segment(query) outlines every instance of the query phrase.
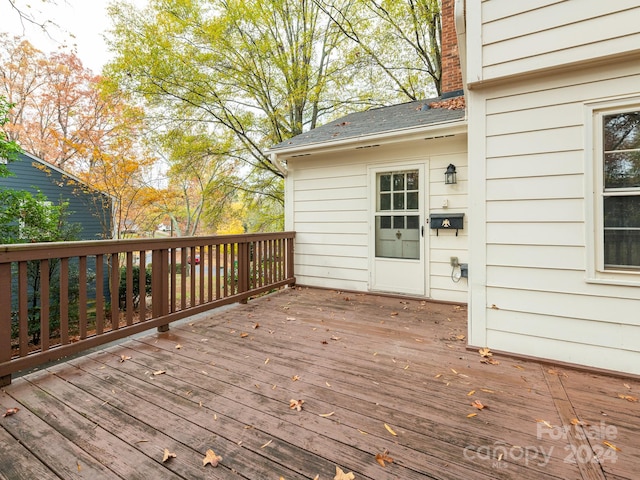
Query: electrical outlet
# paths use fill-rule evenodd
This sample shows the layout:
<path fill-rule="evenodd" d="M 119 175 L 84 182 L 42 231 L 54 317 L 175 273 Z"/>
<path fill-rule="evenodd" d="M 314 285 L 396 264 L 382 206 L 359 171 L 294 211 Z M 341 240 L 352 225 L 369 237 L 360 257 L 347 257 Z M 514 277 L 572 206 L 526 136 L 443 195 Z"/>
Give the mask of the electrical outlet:
<path fill-rule="evenodd" d="M 453 267 L 457 267 L 459 264 L 458 257 L 450 257 L 450 265 Z"/>

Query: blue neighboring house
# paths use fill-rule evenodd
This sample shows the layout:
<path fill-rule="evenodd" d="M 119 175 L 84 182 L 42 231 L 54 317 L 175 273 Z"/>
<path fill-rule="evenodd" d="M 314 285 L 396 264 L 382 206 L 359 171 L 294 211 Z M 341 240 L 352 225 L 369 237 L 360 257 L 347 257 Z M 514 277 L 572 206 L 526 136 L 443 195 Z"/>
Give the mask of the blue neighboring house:
<path fill-rule="evenodd" d="M 108 239 L 113 237 L 113 209 L 114 201 L 112 197 L 106 194 L 95 190 L 79 179 L 55 166 L 27 153 L 20 153 L 15 160 L 6 165 L 8 169 L 14 175 L 7 177 L 0 177 L 0 189 L 25 190 L 35 195 L 39 190 L 52 204 L 56 205 L 62 202 L 68 202 L 68 222 L 81 225 L 80 240 L 93 240 Z"/>

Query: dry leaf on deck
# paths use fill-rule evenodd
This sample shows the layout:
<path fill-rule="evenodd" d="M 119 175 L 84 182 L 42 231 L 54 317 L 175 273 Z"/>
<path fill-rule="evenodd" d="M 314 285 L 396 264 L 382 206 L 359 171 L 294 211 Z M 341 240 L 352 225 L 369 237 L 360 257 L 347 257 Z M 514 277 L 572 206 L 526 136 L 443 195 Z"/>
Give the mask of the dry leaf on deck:
<path fill-rule="evenodd" d="M 333 410 L 332 412 L 325 414 L 319 414 L 319 416 L 323 417 L 327 418 L 325 417 L 329 417 L 333 415 L 334 415 L 335 412 Z"/>
<path fill-rule="evenodd" d="M 487 407 L 478 400 L 475 400 L 471 405 L 480 410 L 487 408 Z"/>
<path fill-rule="evenodd" d="M 477 413 L 470 413 L 472 414 L 468 414 L 467 417 L 467 418 L 471 418 L 477 416 Z"/>
<path fill-rule="evenodd" d="M 300 380 L 300 377 L 297 375 L 295 375 L 291 377 L 292 381 L 296 381 Z"/>
<path fill-rule="evenodd" d="M 172 452 L 171 452 L 166 448 L 165 447 L 162 461 L 163 463 L 167 461 L 171 458 L 176 458 L 176 454 Z"/>
<path fill-rule="evenodd" d="M 630 395 L 620 394 L 618 394 L 618 397 L 622 399 L 626 400 L 630 402 L 638 402 L 638 398 Z"/>
<path fill-rule="evenodd" d="M 121 363 L 132 358 L 131 356 L 121 355 L 119 361 Z"/>
<path fill-rule="evenodd" d="M 467 393 L 467 396 L 471 396 L 471 395 L 475 394 L 476 390 L 471 390 L 471 391 Z"/>
<path fill-rule="evenodd" d="M 500 362 L 492 358 L 486 357 L 488 358 L 483 358 L 480 362 L 485 364 L 498 365 L 500 364 Z"/>
<path fill-rule="evenodd" d="M 385 423 L 384 424 L 385 429 L 392 435 L 395 436 L 397 436 L 397 434 L 390 426 Z"/>
<path fill-rule="evenodd" d="M 219 462 L 222 461 L 222 457 L 217 455 L 216 455 L 214 451 L 210 449 L 208 449 L 206 453 L 206 455 L 203 459 L 203 466 L 205 466 L 210 463 L 213 467 L 217 467 Z"/>
<path fill-rule="evenodd" d="M 483 357 L 490 357 L 494 354 L 491 353 L 489 348 L 485 347 L 478 350 L 479 354 Z"/>
<path fill-rule="evenodd" d="M 346 473 L 339 467 L 336 466 L 336 474 L 334 478 L 334 480 L 354 480 L 355 478 L 354 474 L 352 472 Z"/>
<path fill-rule="evenodd" d="M 382 453 L 380 453 L 376 454 L 375 458 L 378 464 L 379 464 L 383 467 L 385 467 L 385 462 L 389 463 L 393 463 L 393 459 L 392 458 L 388 456 L 388 450 L 386 450 Z"/>
<path fill-rule="evenodd" d="M 182 347 L 182 345 L 180 344 L 176 344 L 175 347 L 175 349 L 181 349 Z"/>
<path fill-rule="evenodd" d="M 256 329 L 260 327 L 260 324 L 259 323 L 255 323 L 253 327 L 251 328 Z"/>
<path fill-rule="evenodd" d="M 166 371 L 162 370 L 156 370 L 158 371 L 154 371 L 153 374 L 155 376 L 161 375 L 166 373 Z"/>
<path fill-rule="evenodd" d="M 603 444 L 614 450 L 618 452 L 622 450 L 613 444 L 607 441 L 603 441 Z"/>
<path fill-rule="evenodd" d="M 290 402 L 290 409 L 296 409 L 297 411 L 301 411 L 303 407 L 301 406 L 305 403 L 304 400 L 299 400 L 291 399 Z"/>
<path fill-rule="evenodd" d="M 547 421 L 540 419 L 536 419 L 536 422 L 542 423 L 547 427 L 551 429 L 554 427 Z"/>
<path fill-rule="evenodd" d="M 240 334 L 240 338 L 245 338 L 249 336 L 249 334 L 245 332 L 243 332 Z"/>
<path fill-rule="evenodd" d="M 18 406 L 13 408 L 8 408 L 2 416 L 3 417 L 5 417 L 10 416 L 16 414 L 19 410 Z"/>

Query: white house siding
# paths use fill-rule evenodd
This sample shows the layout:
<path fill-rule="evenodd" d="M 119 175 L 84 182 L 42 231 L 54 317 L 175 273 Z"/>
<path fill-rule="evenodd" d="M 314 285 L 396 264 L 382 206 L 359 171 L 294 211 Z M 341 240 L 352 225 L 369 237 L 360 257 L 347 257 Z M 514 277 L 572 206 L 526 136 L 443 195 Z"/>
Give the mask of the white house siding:
<path fill-rule="evenodd" d="M 370 290 L 370 250 L 373 246 L 370 173 L 371 167 L 401 165 L 407 163 L 424 165 L 427 178 L 426 212 L 467 212 L 467 174 L 466 135 L 457 135 L 453 137 L 385 144 L 374 148 L 357 149 L 353 147 L 302 157 L 288 159 L 288 174 L 286 182 L 287 229 L 296 230 L 295 259 L 295 271 L 298 284 L 366 292 Z M 439 300 L 467 302 L 467 283 L 465 279 L 455 284 L 451 278 L 450 256 L 457 256 L 461 262 L 468 262 L 467 248 L 468 230 L 467 226 L 456 236 L 452 231 L 440 232 L 439 237 L 429 229 L 428 217 L 424 221 L 427 238 L 426 268 L 429 272 L 427 297 Z M 458 185 L 444 185 L 444 171 L 449 163 L 455 164 L 458 172 Z M 446 198 L 449 209 L 441 208 Z"/>
<path fill-rule="evenodd" d="M 521 77 L 504 83 L 470 85 L 469 132 L 470 178 L 478 180 L 470 185 L 471 257 L 470 343 L 495 349 L 613 370 L 640 374 L 640 276 L 635 284 L 605 284 L 588 281 L 589 245 L 593 237 L 592 206 L 588 204 L 587 189 L 591 188 L 587 145 L 591 145 L 591 133 L 586 127 L 586 103 L 640 94 L 640 61 L 619 61 L 554 71 L 542 76 Z M 536 2 L 549 16 L 548 22 L 555 21 L 553 12 L 577 2 L 542 2 Z M 496 5 L 510 3 L 492 0 L 483 3 L 485 14 L 497 15 Z M 526 17 L 538 11 L 533 10 L 519 15 L 523 31 L 533 30 Z M 621 9 L 633 2 L 620 1 L 601 4 Z M 560 43 L 577 41 L 566 30 Z M 582 14 L 589 8 L 575 8 L 575 15 Z M 580 7 L 597 3 L 579 1 Z M 633 16 L 638 19 L 640 11 L 636 10 Z"/>
<path fill-rule="evenodd" d="M 633 51 L 640 42 L 638 23 L 640 16 L 640 6 L 637 0 L 617 0 L 613 1 L 591 0 L 483 0 L 479 9 L 474 4 L 479 0 L 468 0 L 468 19 L 480 13 L 482 17 L 482 58 L 476 66 L 482 72 L 470 72 L 470 78 L 487 80 L 561 66 L 609 56 L 613 54 L 622 55 Z"/>

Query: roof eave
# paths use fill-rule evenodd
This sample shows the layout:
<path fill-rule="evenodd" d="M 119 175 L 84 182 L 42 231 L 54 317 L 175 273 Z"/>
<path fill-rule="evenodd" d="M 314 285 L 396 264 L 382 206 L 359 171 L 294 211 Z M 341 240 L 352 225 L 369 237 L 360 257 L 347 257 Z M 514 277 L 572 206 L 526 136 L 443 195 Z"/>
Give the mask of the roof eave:
<path fill-rule="evenodd" d="M 341 149 L 374 143 L 378 145 L 397 142 L 403 140 L 410 140 L 419 139 L 427 134 L 428 138 L 442 134 L 451 135 L 467 133 L 467 119 L 462 119 L 453 121 L 443 122 L 427 125 L 400 129 L 379 133 L 363 135 L 337 140 L 334 139 L 297 146 L 279 148 L 275 149 L 267 149 L 266 153 L 282 158 L 286 157 L 290 158 L 297 155 L 309 154 L 313 152 L 319 153 L 323 151 Z"/>

